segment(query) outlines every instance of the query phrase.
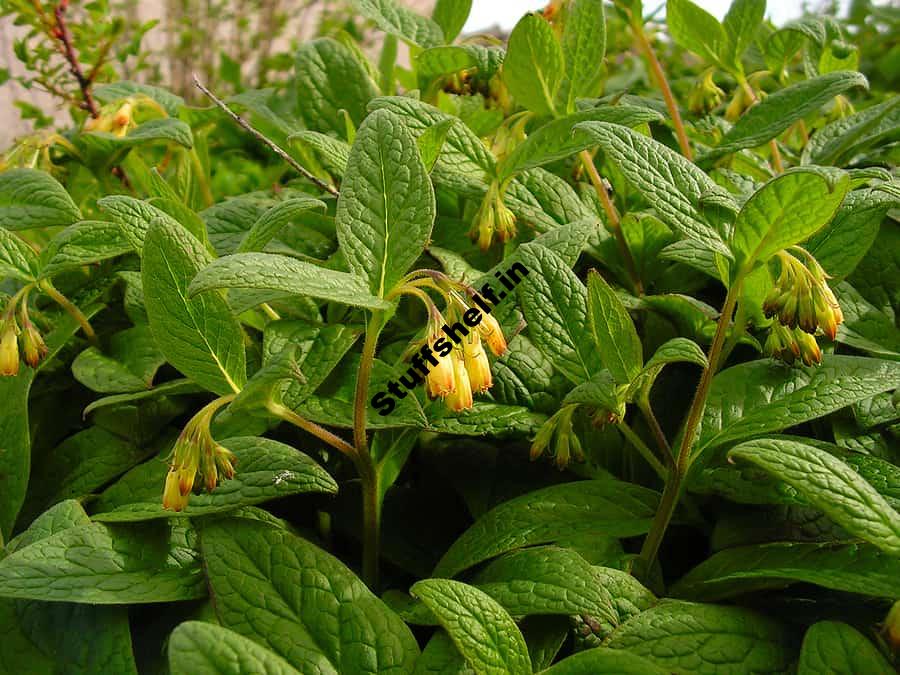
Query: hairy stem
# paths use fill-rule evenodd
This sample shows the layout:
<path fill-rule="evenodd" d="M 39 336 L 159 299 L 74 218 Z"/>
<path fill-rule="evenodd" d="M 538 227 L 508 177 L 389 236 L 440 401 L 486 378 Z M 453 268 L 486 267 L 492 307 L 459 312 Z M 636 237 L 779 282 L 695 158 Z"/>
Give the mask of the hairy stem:
<path fill-rule="evenodd" d="M 290 155 L 273 141 L 256 129 L 202 84 L 195 74 L 193 78 L 196 86 L 220 108 L 227 114 L 242 128 L 269 147 L 272 151 L 292 167 L 297 172 L 322 190 L 335 196 L 339 194 L 338 190 L 315 176 L 308 170 L 300 164 Z"/>
<path fill-rule="evenodd" d="M 633 17 L 632 27 L 639 45 L 650 65 L 653 76 L 660 89 L 673 124 L 681 153 L 687 160 L 692 160 L 693 156 L 680 111 L 661 64 L 654 50 L 647 37 L 639 17 Z"/>
<path fill-rule="evenodd" d="M 649 570 L 652 566 L 678 502 L 683 483 L 689 469 L 696 432 L 703 415 L 710 387 L 717 368 L 728 327 L 738 299 L 744 276 L 739 274 L 729 289 L 717 325 L 715 334 L 708 353 L 708 363 L 702 374 L 688 413 L 678 451 L 675 457 L 675 465 L 670 473 L 663 492 L 660 503 L 640 553 L 640 558 L 643 570 Z"/>
<path fill-rule="evenodd" d="M 646 394 L 644 394 L 638 402 L 638 406 L 654 437 L 660 452 L 663 456 L 667 464 L 673 464 L 673 457 L 671 447 L 653 410 Z"/>
<path fill-rule="evenodd" d="M 353 447 L 341 438 L 317 424 L 301 416 L 282 404 L 271 401 L 267 404 L 267 409 L 274 415 L 315 436 L 329 445 L 355 461 L 355 452 Z"/>
<path fill-rule="evenodd" d="M 365 461 L 368 467 L 367 473 L 361 474 L 362 480 L 363 516 L 362 546 L 363 550 L 363 580 L 373 592 L 378 593 L 380 569 L 381 515 L 382 502 L 375 468 L 368 455 Z"/>
<path fill-rule="evenodd" d="M 65 296 L 57 290 L 49 280 L 40 281 L 40 287 L 44 292 L 77 321 L 85 335 L 92 344 L 97 346 L 97 338 L 95 333 L 86 316 L 82 313 L 80 309 Z"/>
<path fill-rule="evenodd" d="M 621 229 L 621 219 L 610 197 L 602 178 L 597 170 L 591 155 L 587 150 L 582 150 L 579 156 L 589 176 L 591 182 L 606 214 L 609 228 L 615 238 L 628 274 L 638 295 L 643 295 L 643 285 L 637 272 L 636 265 Z"/>

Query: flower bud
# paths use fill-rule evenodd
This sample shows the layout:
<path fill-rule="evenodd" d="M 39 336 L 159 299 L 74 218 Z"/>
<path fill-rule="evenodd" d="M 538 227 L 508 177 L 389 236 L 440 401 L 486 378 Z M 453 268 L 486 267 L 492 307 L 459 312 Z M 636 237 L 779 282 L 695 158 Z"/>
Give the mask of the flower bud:
<path fill-rule="evenodd" d="M 494 316 L 486 313 L 482 315 L 482 319 L 477 328 L 479 334 L 483 342 L 487 344 L 492 353 L 496 356 L 501 356 L 506 353 L 508 346 L 507 342 L 503 334 L 501 326 Z"/>
<path fill-rule="evenodd" d="M 475 393 L 482 393 L 490 389 L 493 383 L 489 361 L 477 333 L 473 333 L 464 340 L 463 345 L 464 360 L 471 389 Z"/>
<path fill-rule="evenodd" d="M 882 629 L 882 635 L 890 648 L 894 654 L 900 653 L 900 600 L 894 602 L 884 622 Z"/>
<path fill-rule="evenodd" d="M 132 121 L 133 107 L 130 102 L 125 102 L 114 114 L 112 122 L 114 129 L 113 133 L 118 136 L 121 137 L 125 136 Z"/>
<path fill-rule="evenodd" d="M 513 238 L 516 234 L 516 218 L 509 208 L 503 203 L 502 198 L 498 195 L 495 202 L 496 214 L 496 226 L 498 238 L 501 242 L 506 242 Z"/>
<path fill-rule="evenodd" d="M 48 349 L 40 333 L 32 323 L 28 322 L 25 326 L 21 337 L 25 361 L 33 368 L 37 366 L 40 362 L 48 353 Z"/>
<path fill-rule="evenodd" d="M 697 81 L 688 98 L 688 106 L 691 112 L 695 114 L 705 114 L 717 107 L 723 101 L 725 92 L 715 84 L 713 77 L 714 69 L 711 68 L 706 71 L 701 79 Z"/>
<path fill-rule="evenodd" d="M 800 357 L 804 365 L 809 366 L 820 365 L 822 356 L 821 350 L 815 338 L 808 332 L 797 330 L 794 334 L 795 341 L 799 348 Z"/>
<path fill-rule="evenodd" d="M 18 329 L 14 318 L 10 316 L 4 322 L 0 331 L 0 376 L 14 376 L 18 374 L 19 368 L 19 356 L 17 335 Z"/>
<path fill-rule="evenodd" d="M 530 459 L 533 461 L 541 456 L 552 441 L 556 426 L 556 421 L 557 417 L 553 416 L 540 427 L 532 443 L 530 450 Z"/>
<path fill-rule="evenodd" d="M 181 493 L 178 474 L 172 471 L 167 474 L 163 497 L 163 509 L 179 512 L 183 510 L 187 505 L 190 497 Z"/>
<path fill-rule="evenodd" d="M 444 398 L 446 404 L 449 409 L 455 412 L 460 412 L 472 408 L 473 404 L 473 396 L 468 374 L 465 364 L 465 360 L 461 350 L 457 348 L 453 350 L 451 357 L 453 362 L 455 386 L 454 390 Z"/>

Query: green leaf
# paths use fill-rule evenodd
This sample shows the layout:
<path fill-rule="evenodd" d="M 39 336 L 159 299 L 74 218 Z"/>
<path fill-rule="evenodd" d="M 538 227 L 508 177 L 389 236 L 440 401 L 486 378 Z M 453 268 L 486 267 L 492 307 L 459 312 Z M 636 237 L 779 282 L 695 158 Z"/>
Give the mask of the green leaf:
<path fill-rule="evenodd" d="M 431 172 L 438 158 L 446 140 L 450 127 L 457 122 L 451 119 L 447 119 L 442 121 L 427 129 L 417 138 L 417 146 L 424 166 L 427 172 Z"/>
<path fill-rule="evenodd" d="M 900 331 L 891 317 L 870 304 L 849 283 L 841 282 L 835 285 L 834 289 L 844 315 L 844 323 L 839 326 L 837 341 L 880 357 L 896 360 L 900 360 Z"/>
<path fill-rule="evenodd" d="M 190 298 L 188 284 L 210 261 L 209 255 L 200 243 L 180 225 L 161 220 L 154 220 L 145 240 L 142 270 L 142 281 L 150 327 L 159 348 L 170 363 L 184 374 L 210 390 L 221 395 L 238 392 L 246 380 L 246 369 L 242 330 L 222 297 L 213 292 Z"/>
<path fill-rule="evenodd" d="M 308 129 L 333 133 L 342 138 L 346 138 L 346 129 L 339 110 L 345 110 L 356 127 L 360 125 L 366 113 L 366 105 L 377 93 L 375 86 L 364 67 L 347 47 L 330 38 L 319 38 L 303 44 L 297 52 L 295 60 L 295 74 L 298 109 L 299 114 Z"/>
<path fill-rule="evenodd" d="M 587 286 L 589 323 L 594 339 L 596 349 L 602 363 L 620 384 L 630 384 L 639 374 L 643 365 L 642 344 L 630 316 L 616 293 L 595 269 L 589 273 Z"/>
<path fill-rule="evenodd" d="M 866 76 L 854 71 L 837 71 L 794 84 L 773 93 L 747 111 L 722 138 L 720 144 L 698 159 L 698 163 L 704 164 L 742 149 L 755 148 L 777 137 L 798 120 L 817 110 L 836 96 L 852 88 L 859 87 L 868 88 Z"/>
<path fill-rule="evenodd" d="M 52 176 L 42 171 L 31 169 L 12 169 L 0 173 L 0 227 L 13 231 L 44 227 L 67 226 L 81 219 L 80 211 L 66 191 Z"/>
<path fill-rule="evenodd" d="M 161 118 L 147 121 L 132 129 L 124 136 L 120 136 L 107 132 L 91 132 L 81 133 L 77 138 L 78 144 L 85 146 L 93 153 L 108 155 L 132 148 L 144 146 L 156 142 L 171 142 L 189 149 L 193 147 L 194 141 L 190 126 L 181 120 L 173 118 Z"/>
<path fill-rule="evenodd" d="M 723 60 L 727 58 L 729 38 L 721 23 L 710 14 L 689 0 L 668 0 L 666 4 L 666 22 L 672 39 L 680 46 L 701 56 L 708 62 L 723 64 Z"/>
<path fill-rule="evenodd" d="M 561 46 L 565 64 L 565 75 L 557 95 L 558 103 L 556 107 L 563 113 L 574 113 L 576 99 L 594 97 L 600 92 L 604 70 L 604 58 L 606 50 L 606 21 L 602 0 L 577 0 L 567 6 L 561 41 Z"/>
<path fill-rule="evenodd" d="M 99 604 L 169 602 L 205 597 L 206 590 L 198 556 L 193 547 L 194 532 L 186 527 L 159 522 L 152 525 L 131 526 L 121 525 L 112 526 L 96 523 L 69 528 L 18 550 L 0 561 L 0 597 L 6 597 Z"/>
<path fill-rule="evenodd" d="M 214 606 L 221 624 L 278 653 L 301 672 L 346 673 L 411 672 L 419 651 L 415 640 L 406 625 L 369 591 L 361 581 L 337 559 L 307 541 L 280 528 L 257 522 L 233 519 L 216 522 L 204 527 L 201 534 L 201 544 Z"/>
<path fill-rule="evenodd" d="M 451 74 L 470 69 L 477 69 L 478 60 L 470 45 L 461 45 L 457 46 L 439 46 L 424 50 L 416 58 L 417 69 L 421 77 L 428 79 Z M 438 2 L 435 9 L 442 4 Z"/>
<path fill-rule="evenodd" d="M 77 526 L 90 524 L 90 519 L 79 502 L 73 499 L 67 499 L 51 507 L 36 517 L 26 529 L 8 542 L 3 553 L 7 555 L 26 546 L 46 538 L 62 530 Z"/>
<path fill-rule="evenodd" d="M 533 435 L 547 419 L 546 415 L 534 412 L 522 406 L 502 405 L 478 401 L 471 409 L 458 413 L 451 413 L 443 406 L 436 402 L 431 404 L 430 411 L 438 410 L 437 414 L 430 415 L 426 426 L 428 430 L 450 434 L 473 436 Z"/>
<path fill-rule="evenodd" d="M 101 221 L 83 221 L 70 226 L 53 238 L 44 254 L 47 263 L 41 272 L 42 277 L 49 277 L 60 272 L 102 261 L 132 252 L 133 248 L 132 242 L 124 234 L 121 227 L 116 223 Z"/>
<path fill-rule="evenodd" d="M 150 388 L 157 369 L 165 363 L 165 359 L 156 347 L 156 343 L 147 326 L 139 326 L 118 333 L 111 337 L 107 355 L 95 347 L 90 347 L 79 354 L 72 364 L 72 375 L 80 382 L 93 391 L 100 393 L 126 393 L 144 390 Z"/>
<path fill-rule="evenodd" d="M 667 225 L 703 248 L 729 256 L 729 251 L 718 231 L 706 221 L 703 211 L 703 201 L 714 198 L 736 213 L 737 207 L 732 197 L 716 184 L 697 166 L 666 146 L 623 126 L 600 122 L 586 122 L 575 127 L 588 131 L 607 154 L 609 160 L 615 163 L 628 181 L 648 202 Z"/>
<path fill-rule="evenodd" d="M 834 621 L 820 621 L 809 628 L 804 636 L 797 671 L 797 675 L 815 675 L 819 673 L 864 673 L 874 675 L 889 675 L 896 672 L 871 641 L 854 628 L 845 623 Z"/>
<path fill-rule="evenodd" d="M 546 615 L 583 615 L 603 623 L 610 629 L 619 624 L 619 617 L 610 594 L 604 586 L 604 580 L 584 558 L 569 549 L 553 547 L 533 547 L 510 553 L 492 562 L 475 577 L 472 583 L 499 603 L 513 616 Z"/>
<path fill-rule="evenodd" d="M 40 275 L 40 263 L 37 253 L 26 242 L 3 227 L 0 227 L 0 278 L 11 277 L 30 283 Z"/>
<path fill-rule="evenodd" d="M 691 363 L 705 368 L 708 362 L 705 353 L 696 343 L 689 339 L 678 337 L 670 340 L 660 346 L 628 388 L 626 392 L 626 398 L 631 399 L 642 390 L 647 391 L 652 387 L 655 381 L 666 365 L 677 363 Z"/>
<path fill-rule="evenodd" d="M 634 106 L 620 105 L 602 107 L 571 114 L 565 117 L 551 121 L 534 131 L 501 162 L 498 168 L 499 181 L 503 181 L 528 169 L 537 167 L 569 156 L 594 145 L 593 136 L 581 129 L 575 128 L 576 124 L 589 121 L 598 121 L 630 126 L 660 120 L 660 115 L 652 109 Z"/>
<path fill-rule="evenodd" d="M 442 628 L 434 633 L 417 661 L 413 675 L 476 675 L 476 671 L 472 670 L 449 636 Z"/>
<path fill-rule="evenodd" d="M 559 541 L 570 535 L 591 533 L 615 537 L 634 536 L 646 532 L 659 499 L 658 493 L 636 485 L 612 480 L 589 480 L 572 482 L 541 489 L 501 503 L 476 521 L 448 550 L 437 565 L 432 575 L 450 577 L 474 565 L 517 548 Z"/>
<path fill-rule="evenodd" d="M 853 271 L 869 250 L 877 237 L 883 220 L 891 209 L 900 206 L 900 199 L 884 190 L 867 188 L 848 192 L 841 206 L 830 223 L 814 234 L 803 245 L 818 261 L 829 275 L 840 278 L 846 277 Z"/>
<path fill-rule="evenodd" d="M 152 221 L 157 220 L 162 220 L 172 225 L 179 225 L 177 221 L 170 216 L 164 211 L 147 202 L 124 195 L 111 195 L 99 199 L 97 204 L 100 209 L 111 216 L 120 227 L 124 236 L 138 253 L 142 253 L 144 242 Z"/>
<path fill-rule="evenodd" d="M 828 124 L 814 134 L 804 149 L 802 158 L 803 164 L 812 164 L 842 166 L 850 162 L 853 156 L 875 146 L 896 132 L 900 123 L 900 96 L 895 96 L 880 104 L 872 106 L 854 114 L 836 120 Z"/>
<path fill-rule="evenodd" d="M 468 18 L 473 0 L 437 0 L 432 13 L 432 20 L 442 29 L 444 40 L 448 44 L 453 42 L 460 33 Z"/>
<path fill-rule="evenodd" d="M 158 399 L 167 396 L 183 395 L 201 393 L 206 392 L 204 388 L 187 379 L 175 379 L 159 385 L 153 388 L 137 392 L 107 396 L 94 401 L 86 407 L 83 413 L 85 417 L 99 409 L 113 407 L 128 406 L 146 400 Z"/>
<path fill-rule="evenodd" d="M 288 141 L 301 142 L 313 149 L 322 163 L 331 173 L 342 176 L 345 172 L 351 146 L 346 142 L 326 134 L 314 131 L 304 130 L 292 134 L 288 137 Z"/>
<path fill-rule="evenodd" d="M 782 439 L 761 439 L 742 443 L 729 452 L 729 458 L 751 462 L 794 487 L 804 499 L 850 533 L 871 543 L 887 553 L 900 556 L 900 514 L 891 507 L 883 497 L 852 468 L 838 458 L 827 452 L 810 445 Z"/>
<path fill-rule="evenodd" d="M 868 544 L 834 542 L 818 543 L 779 542 L 768 544 L 735 547 L 716 553 L 686 574 L 669 590 L 673 596 L 701 601 L 714 601 L 744 594 L 750 592 L 781 588 L 792 583 L 808 583 L 839 591 L 883 598 L 896 598 L 900 589 L 900 559 L 885 553 Z"/>
<path fill-rule="evenodd" d="M 539 14 L 526 14 L 516 25 L 509 37 L 507 51 L 503 67 L 503 79 L 509 91 L 519 104 L 540 116 L 556 116 L 555 102 L 565 71 L 563 51 L 549 23 Z"/>
<path fill-rule="evenodd" d="M 728 61 L 742 72 L 741 59 L 748 47 L 752 44 L 763 21 L 766 8 L 766 0 L 734 0 L 722 22 L 728 47 L 726 52 Z"/>
<path fill-rule="evenodd" d="M 429 18 L 422 16 L 392 0 L 353 0 L 352 4 L 357 8 L 362 15 L 371 20 L 382 30 L 417 46 L 426 48 L 444 44 L 444 36 L 440 26 Z"/>
<path fill-rule="evenodd" d="M 824 357 L 822 366 L 817 368 L 789 368 L 774 364 L 769 360 L 759 360 L 734 366 L 718 373 L 713 380 L 700 430 L 700 440 L 697 447 L 701 450 L 734 443 L 751 437 L 782 430 L 825 415 L 885 391 L 890 391 L 900 386 L 900 364 L 871 358 L 832 355 Z"/>
<path fill-rule="evenodd" d="M 338 486 L 328 473 L 307 455 L 289 446 L 269 439 L 253 437 L 236 437 L 221 441 L 222 445 L 234 452 L 238 460 L 234 479 L 224 481 L 212 492 L 193 495 L 187 507 L 182 511 L 176 513 L 162 509 L 161 498 L 166 471 L 165 463 L 156 458 L 137 466 L 104 491 L 92 505 L 92 519 L 104 522 L 125 522 L 178 517 L 193 517 L 219 513 L 289 495 L 311 493 L 335 494 Z"/>
<path fill-rule="evenodd" d="M 756 263 L 765 263 L 780 250 L 801 242 L 819 230 L 834 217 L 850 186 L 850 178 L 845 174 L 822 174 L 823 169 L 813 170 L 794 169 L 782 174 L 771 180 L 750 197 L 741 210 L 735 222 L 732 238 L 732 251 L 738 266 L 743 265 L 748 273 Z"/>
<path fill-rule="evenodd" d="M 487 595 L 477 589 L 460 582 L 447 579 L 426 579 L 415 584 L 410 592 L 421 599 L 433 612 L 469 665 L 478 673 L 486 675 L 526 675 L 532 672 L 530 657 L 524 638 L 513 620 L 503 608 Z"/>
<path fill-rule="evenodd" d="M 194 298 L 199 295 L 216 289 L 233 288 L 274 291 L 292 295 L 299 295 L 373 309 L 386 309 L 390 304 L 371 294 L 364 277 L 333 270 L 287 256 L 265 253 L 238 253 L 213 260 L 199 271 L 188 286 L 188 297 Z"/>
<path fill-rule="evenodd" d="M 184 98 L 159 87 L 126 80 L 101 85 L 94 88 L 93 92 L 96 98 L 105 103 L 113 103 L 137 94 L 146 96 L 160 104 L 169 116 L 177 116 L 181 107 L 185 105 Z"/>
<path fill-rule="evenodd" d="M 588 330 L 587 292 L 583 284 L 559 256 L 546 247 L 531 243 L 522 246 L 518 251 L 522 261 L 529 272 L 519 286 L 522 308 L 529 325 L 529 334 L 535 345 L 551 359 L 559 371 L 575 384 L 585 381 L 600 369 L 593 341 Z"/>
<path fill-rule="evenodd" d="M 245 236 L 237 250 L 238 253 L 257 251 L 261 251 L 269 241 L 276 237 L 285 226 L 294 221 L 299 214 L 306 211 L 316 209 L 325 209 L 325 204 L 319 200 L 310 198 L 292 198 L 279 203 L 268 210 L 255 222 Z"/>
<path fill-rule="evenodd" d="M 679 601 L 664 601 L 656 606 L 634 617 L 620 626 L 607 640 L 605 646 L 614 649 L 622 649 L 644 658 L 669 671 L 708 674 L 728 672 L 748 673 L 753 672 L 778 673 L 788 672 L 794 660 L 792 633 L 778 623 L 756 612 L 742 608 L 697 604 Z"/>
<path fill-rule="evenodd" d="M 363 278 L 368 278 L 371 293 L 382 299 L 391 291 L 423 251 L 430 237 L 436 209 L 433 189 L 413 138 L 399 117 L 388 111 L 376 110 L 366 120 L 356 135 L 338 201 L 336 223 L 341 249 L 351 269 Z"/>
<path fill-rule="evenodd" d="M 178 626 L 171 634 L 168 641 L 169 669 L 173 675 L 241 675 L 245 673 L 253 673 L 257 675 L 300 675 L 298 671 L 278 655 L 233 631 L 215 624 L 197 621 L 186 621 Z"/>
<path fill-rule="evenodd" d="M 651 661 L 625 651 L 599 647 L 582 651 L 566 658 L 542 672 L 542 675 L 596 675 L 600 673 L 614 673 L 618 675 L 668 675 L 671 671 L 656 665 Z"/>

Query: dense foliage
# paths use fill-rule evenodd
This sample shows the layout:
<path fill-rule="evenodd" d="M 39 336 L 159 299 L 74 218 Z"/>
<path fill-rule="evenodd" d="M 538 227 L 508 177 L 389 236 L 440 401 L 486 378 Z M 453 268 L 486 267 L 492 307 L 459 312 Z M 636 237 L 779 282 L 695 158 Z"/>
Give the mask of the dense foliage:
<path fill-rule="evenodd" d="M 212 106 L 196 108 L 161 86 L 108 80 L 115 67 L 91 68 L 110 32 L 70 30 L 66 3 L 13 3 L 3 9 L 29 24 L 34 81 L 59 88 L 77 123 L 23 139 L 3 156 L 0 187 L 0 673 L 610 673 L 893 672 L 900 635 L 900 596 L 900 236 L 898 11 L 856 2 L 848 20 L 813 15 L 780 28 L 764 20 L 765 0 L 736 0 L 722 23 L 687 0 L 668 0 L 665 24 L 646 16 L 639 0 L 558 0 L 518 21 L 508 40 L 460 36 L 471 2 L 439 0 L 430 19 L 387 0 L 354 0 L 354 9 L 383 41 L 375 59 L 346 33 L 303 43 L 284 87 L 243 90 L 223 102 L 197 81 Z"/>

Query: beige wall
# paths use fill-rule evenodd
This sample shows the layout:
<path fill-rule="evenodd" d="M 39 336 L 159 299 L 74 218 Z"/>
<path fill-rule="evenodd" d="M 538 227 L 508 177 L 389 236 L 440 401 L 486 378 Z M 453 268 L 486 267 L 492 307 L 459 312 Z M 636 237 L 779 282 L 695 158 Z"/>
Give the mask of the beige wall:
<path fill-rule="evenodd" d="M 23 122 L 14 104 L 15 100 L 25 100 L 38 107 L 46 114 L 53 116 L 64 125 L 68 119 L 68 113 L 59 106 L 54 98 L 43 92 L 35 90 L 26 90 L 12 80 L 0 87 L 0 151 L 8 147 L 15 138 L 29 132 L 31 128 L 30 122 Z M 284 5 L 298 7 L 285 34 L 294 39 L 307 39 L 315 28 L 320 7 L 328 6 L 328 0 L 320 0 L 311 7 L 305 7 L 308 3 L 287 1 Z M 159 19 L 161 24 L 149 32 L 145 38 L 144 44 L 154 49 L 164 49 L 165 32 L 161 29 L 166 19 L 166 0 L 142 0 L 137 4 L 140 20 Z M 0 20 L 0 67 L 7 68 L 15 75 L 22 74 L 23 68 L 13 53 L 14 38 L 22 33 L 21 28 L 13 26 L 8 17 Z M 190 64 L 174 64 L 171 72 L 163 73 L 161 85 L 165 86 L 173 81 L 185 81 L 194 65 Z M 419 13 L 427 13 L 435 0 L 401 0 L 401 4 L 418 9 Z M 190 0 L 187 5 L 198 9 L 204 6 L 197 0 Z M 283 49 L 289 46 L 289 39 L 285 38 L 284 43 L 275 47 Z M 212 39 L 209 44 L 215 49 L 215 43 Z M 77 0 L 72 2 L 73 8 L 78 4 Z"/>

